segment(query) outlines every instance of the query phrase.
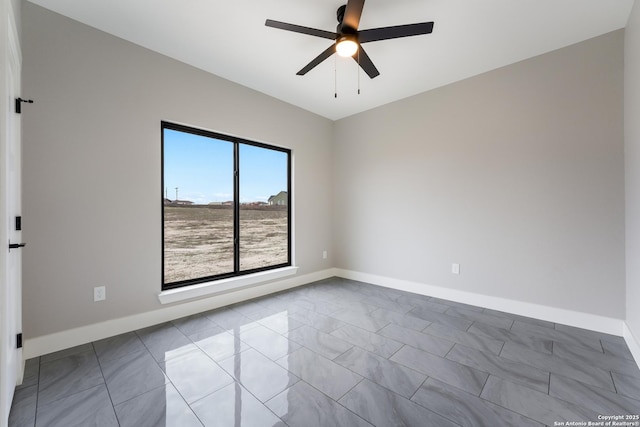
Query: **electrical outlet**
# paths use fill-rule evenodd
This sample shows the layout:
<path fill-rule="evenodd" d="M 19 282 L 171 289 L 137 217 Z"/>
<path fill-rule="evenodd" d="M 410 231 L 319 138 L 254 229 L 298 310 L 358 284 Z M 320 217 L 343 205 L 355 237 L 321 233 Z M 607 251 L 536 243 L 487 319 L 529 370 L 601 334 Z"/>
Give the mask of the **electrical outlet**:
<path fill-rule="evenodd" d="M 452 263 L 451 271 L 453 275 L 454 274 L 459 275 L 460 273 L 460 264 L 456 263 Z"/>
<path fill-rule="evenodd" d="M 106 299 L 106 287 L 104 286 L 100 286 L 98 287 L 94 287 L 94 302 L 102 301 Z"/>
<path fill-rule="evenodd" d="M 327 252 L 325 249 L 322 253 L 322 255 L 323 259 L 327 259 Z"/>

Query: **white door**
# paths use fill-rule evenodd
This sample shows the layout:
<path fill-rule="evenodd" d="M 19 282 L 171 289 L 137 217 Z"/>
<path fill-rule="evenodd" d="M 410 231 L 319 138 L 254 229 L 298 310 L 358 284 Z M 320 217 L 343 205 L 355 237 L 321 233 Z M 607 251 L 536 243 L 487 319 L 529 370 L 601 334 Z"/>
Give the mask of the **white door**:
<path fill-rule="evenodd" d="M 9 243 L 22 243 L 21 231 L 16 229 L 16 217 L 21 215 L 21 150 L 20 115 L 15 113 L 15 98 L 20 96 L 21 57 L 10 2 L 5 2 L 7 9 L 0 14 L 9 25 L 0 27 L 5 34 L 0 35 L 1 44 L 3 75 L 0 92 L 3 96 L 0 107 L 0 285 L 0 425 L 5 425 L 9 414 L 15 386 L 22 378 L 22 350 L 17 348 L 16 338 L 22 327 L 21 296 L 21 259 L 23 249 L 9 249 Z"/>

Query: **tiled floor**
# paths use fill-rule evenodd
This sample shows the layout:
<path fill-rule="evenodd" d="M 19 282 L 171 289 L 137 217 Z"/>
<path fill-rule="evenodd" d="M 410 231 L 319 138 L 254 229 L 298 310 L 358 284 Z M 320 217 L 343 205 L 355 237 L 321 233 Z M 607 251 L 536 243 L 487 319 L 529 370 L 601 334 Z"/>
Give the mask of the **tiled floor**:
<path fill-rule="evenodd" d="M 11 426 L 269 426 L 276 425 L 305 426 L 537 426 L 569 421 L 599 421 L 599 415 L 640 415 L 640 372 L 622 338 L 341 279 L 330 279 L 318 283 L 29 360 L 24 384 L 17 389 L 9 422 Z"/>

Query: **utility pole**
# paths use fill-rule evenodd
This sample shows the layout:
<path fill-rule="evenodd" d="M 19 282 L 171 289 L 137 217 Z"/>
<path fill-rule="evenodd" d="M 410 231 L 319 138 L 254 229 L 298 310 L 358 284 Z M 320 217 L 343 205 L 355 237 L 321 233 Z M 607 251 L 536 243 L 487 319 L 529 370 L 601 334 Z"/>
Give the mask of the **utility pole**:
<path fill-rule="evenodd" d="M 165 199 L 168 199 L 168 187 L 165 187 Z"/>
<path fill-rule="evenodd" d="M 176 196 L 176 200 L 175 200 L 177 203 L 178 199 L 178 187 L 175 187 Z"/>

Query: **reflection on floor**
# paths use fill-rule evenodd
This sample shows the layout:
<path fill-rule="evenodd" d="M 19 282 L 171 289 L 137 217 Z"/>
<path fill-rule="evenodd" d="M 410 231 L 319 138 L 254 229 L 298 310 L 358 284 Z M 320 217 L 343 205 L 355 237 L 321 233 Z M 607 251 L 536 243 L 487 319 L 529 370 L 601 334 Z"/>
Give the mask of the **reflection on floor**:
<path fill-rule="evenodd" d="M 17 389 L 10 418 L 10 426 L 269 426 L 276 425 L 305 426 L 537 426 L 569 421 L 599 421 L 602 415 L 640 415 L 640 372 L 622 338 L 476 307 L 341 279 L 333 278 L 298 288 L 28 360 L 24 384 Z"/>

